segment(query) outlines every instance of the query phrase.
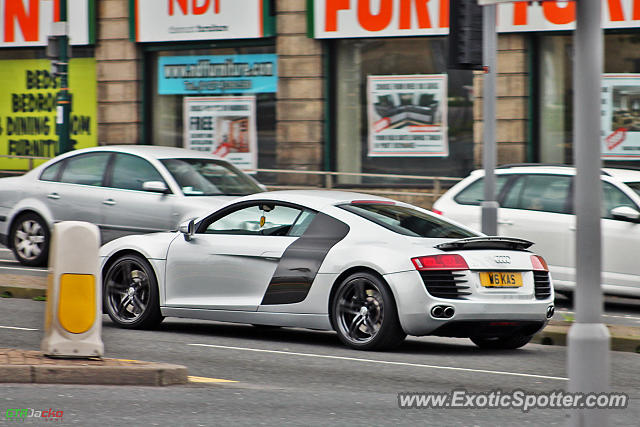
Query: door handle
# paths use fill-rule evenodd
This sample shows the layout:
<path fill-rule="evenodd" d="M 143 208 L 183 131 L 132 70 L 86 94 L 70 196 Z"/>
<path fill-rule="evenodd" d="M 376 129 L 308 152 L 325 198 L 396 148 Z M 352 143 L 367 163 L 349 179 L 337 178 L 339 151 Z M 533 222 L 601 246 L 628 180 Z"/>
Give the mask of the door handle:
<path fill-rule="evenodd" d="M 106 205 L 112 206 L 116 204 L 116 203 L 117 202 L 112 199 L 107 199 L 102 202 L 102 203 Z"/>
<path fill-rule="evenodd" d="M 500 220 L 499 219 L 498 224 L 505 225 L 513 225 L 514 223 L 513 221 L 509 220 Z"/>
<path fill-rule="evenodd" d="M 59 194 L 54 192 L 55 193 L 51 193 L 47 195 L 48 198 L 53 199 L 55 200 L 60 199 L 60 195 Z"/>

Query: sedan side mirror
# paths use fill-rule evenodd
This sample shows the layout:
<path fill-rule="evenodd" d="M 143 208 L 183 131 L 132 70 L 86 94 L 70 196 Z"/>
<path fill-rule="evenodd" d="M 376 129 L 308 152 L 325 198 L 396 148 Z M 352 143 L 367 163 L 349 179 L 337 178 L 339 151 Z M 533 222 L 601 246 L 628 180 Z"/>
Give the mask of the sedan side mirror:
<path fill-rule="evenodd" d="M 147 181 L 142 184 L 142 189 L 145 191 L 161 193 L 166 193 L 168 192 L 168 188 L 164 182 L 160 181 Z"/>
<path fill-rule="evenodd" d="M 611 210 L 611 214 L 614 219 L 633 222 L 638 222 L 640 219 L 640 212 L 633 208 L 628 206 L 620 206 Z"/>
<path fill-rule="evenodd" d="M 188 223 L 182 223 L 184 224 L 180 225 L 179 230 L 183 235 L 186 241 L 190 241 L 193 237 L 195 233 L 195 221 L 192 219 L 187 222 Z"/>

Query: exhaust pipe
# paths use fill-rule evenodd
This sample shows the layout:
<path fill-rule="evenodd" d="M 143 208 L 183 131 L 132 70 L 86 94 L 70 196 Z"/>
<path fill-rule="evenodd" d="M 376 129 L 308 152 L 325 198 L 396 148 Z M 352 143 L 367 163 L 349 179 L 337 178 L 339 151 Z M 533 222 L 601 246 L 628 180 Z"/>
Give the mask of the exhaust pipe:
<path fill-rule="evenodd" d="M 437 305 L 438 306 L 434 306 L 431 310 L 431 316 L 435 318 L 450 318 L 454 316 L 455 310 L 453 307 L 449 306 L 445 306 Z"/>
<path fill-rule="evenodd" d="M 445 307 L 443 311 L 443 316 L 446 318 L 450 318 L 454 316 L 455 310 L 453 307 Z"/>
<path fill-rule="evenodd" d="M 555 310 L 554 306 L 553 305 L 549 305 L 551 306 L 548 306 L 546 312 L 546 316 L 548 319 L 553 317 Z"/>
<path fill-rule="evenodd" d="M 443 314 L 443 310 L 444 311 L 442 306 L 435 306 L 431 309 L 431 313 L 432 317 L 439 318 L 441 318 Z"/>

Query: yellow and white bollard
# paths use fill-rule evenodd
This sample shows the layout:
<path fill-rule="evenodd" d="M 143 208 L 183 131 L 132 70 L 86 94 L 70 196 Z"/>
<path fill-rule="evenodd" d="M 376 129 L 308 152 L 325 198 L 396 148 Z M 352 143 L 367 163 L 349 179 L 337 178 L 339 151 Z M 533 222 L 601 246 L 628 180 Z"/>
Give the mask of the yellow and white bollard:
<path fill-rule="evenodd" d="M 98 251 L 100 244 L 100 234 L 97 226 L 86 222 L 74 221 L 66 221 L 55 224 L 52 235 L 49 260 L 47 300 L 45 319 L 45 335 L 41 344 L 41 351 L 46 355 L 62 357 L 101 357 L 104 353 L 104 346 L 101 339 L 102 307 L 101 282 Z"/>

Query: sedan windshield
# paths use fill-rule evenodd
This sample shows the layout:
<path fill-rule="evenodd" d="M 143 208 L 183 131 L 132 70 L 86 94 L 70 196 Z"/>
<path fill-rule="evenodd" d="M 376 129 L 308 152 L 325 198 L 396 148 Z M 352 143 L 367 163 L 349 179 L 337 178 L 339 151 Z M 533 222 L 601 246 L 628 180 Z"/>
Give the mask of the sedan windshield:
<path fill-rule="evenodd" d="M 212 159 L 183 158 L 179 159 L 165 159 L 161 161 L 180 187 L 185 196 L 198 196 L 231 195 L 238 196 L 251 194 L 263 191 L 257 184 L 235 167 L 225 162 Z"/>
<path fill-rule="evenodd" d="M 640 195 L 640 182 L 626 182 L 625 184 L 633 190 L 636 194 Z"/>
<path fill-rule="evenodd" d="M 409 236 L 433 238 L 459 238 L 474 237 L 479 235 L 450 223 L 444 219 L 435 217 L 415 209 L 408 207 L 390 204 L 366 203 L 355 203 L 338 206 L 346 210 L 369 220 L 379 225 L 397 233 Z"/>

